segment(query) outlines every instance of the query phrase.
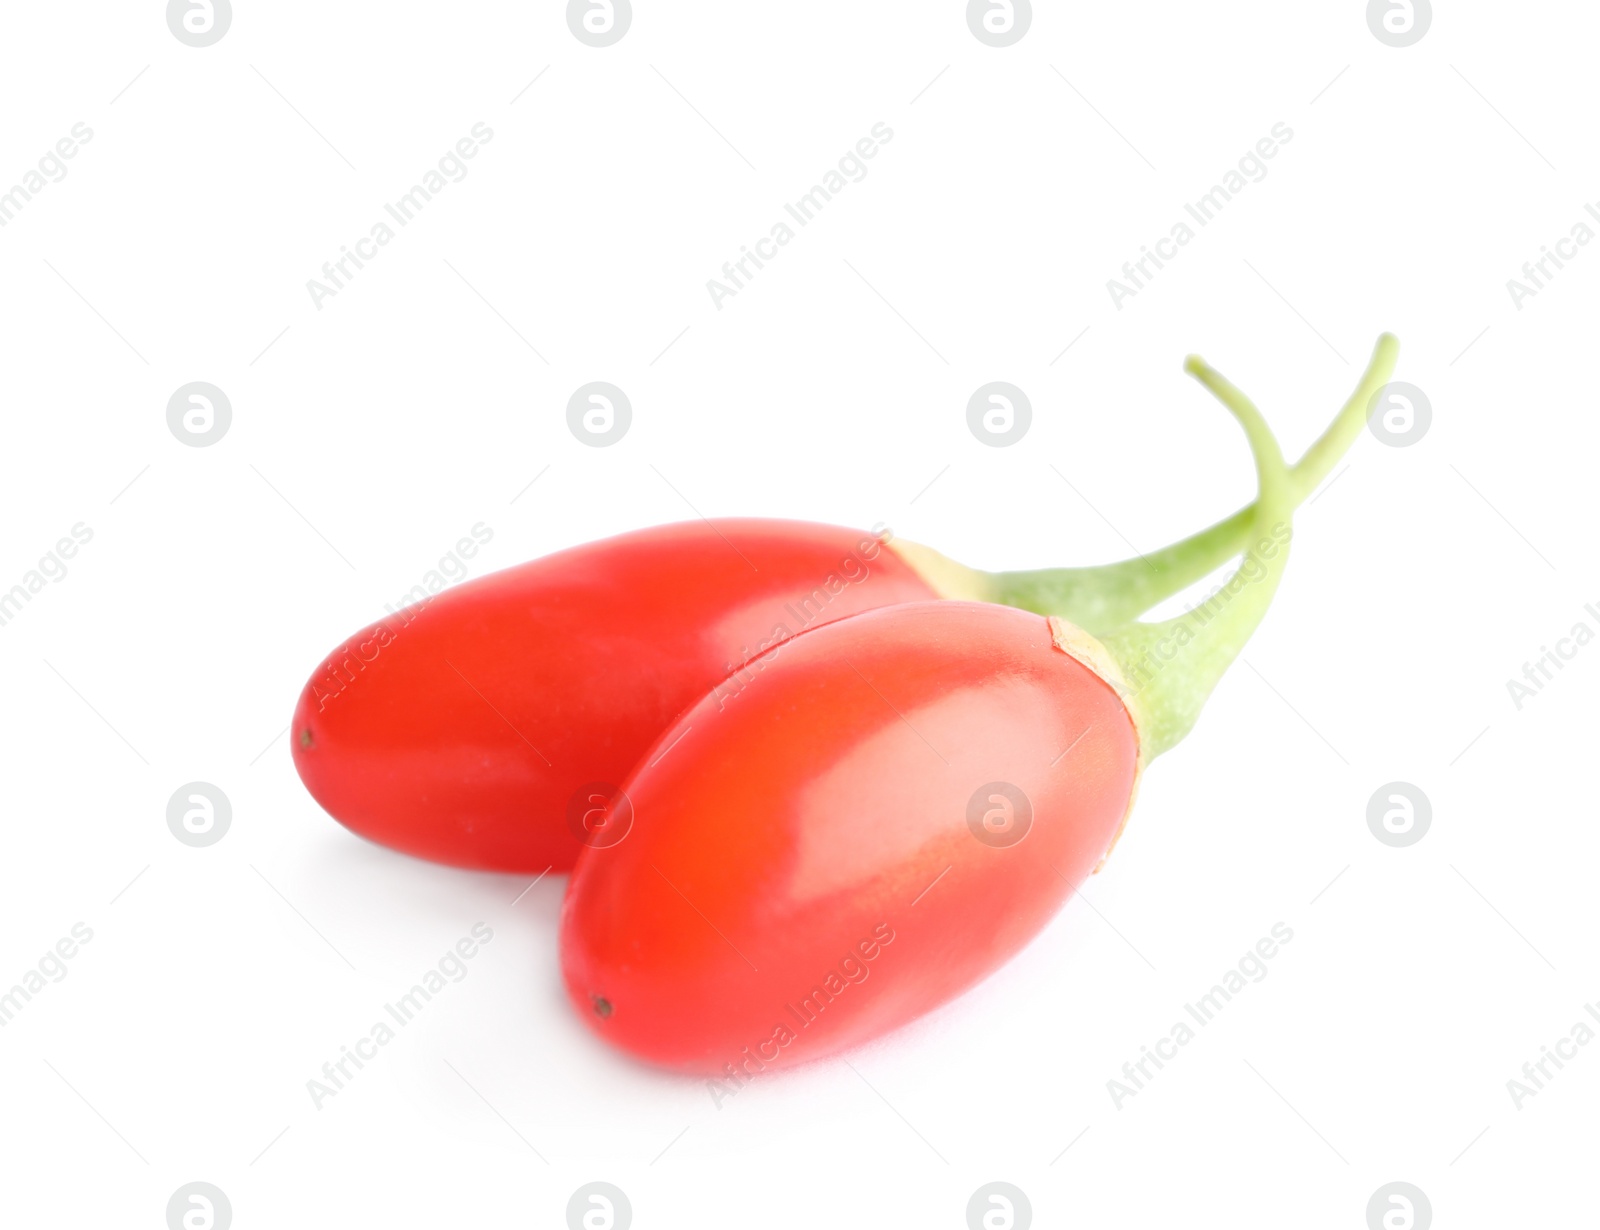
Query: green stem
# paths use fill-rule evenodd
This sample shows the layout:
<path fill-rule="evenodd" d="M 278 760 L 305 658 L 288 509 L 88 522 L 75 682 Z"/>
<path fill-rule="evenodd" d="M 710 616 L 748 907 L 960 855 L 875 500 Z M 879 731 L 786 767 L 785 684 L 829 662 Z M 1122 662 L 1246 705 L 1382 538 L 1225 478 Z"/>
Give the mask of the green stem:
<path fill-rule="evenodd" d="M 1099 566 L 992 573 L 982 579 L 987 600 L 1066 618 L 1093 634 L 1116 629 L 1202 578 L 1245 550 L 1259 510 L 1249 507 L 1181 541 L 1144 556 Z M 1386 333 L 1379 338 L 1367 370 L 1334 421 L 1287 474 L 1289 504 L 1297 506 L 1314 491 L 1353 444 L 1365 425 L 1372 397 L 1390 379 L 1398 354 L 1398 340 Z M 1186 369 L 1206 383 L 1203 369 L 1192 362 Z"/>
<path fill-rule="evenodd" d="M 1123 673 L 1118 689 L 1139 727 L 1141 760 L 1147 762 L 1180 741 L 1192 728 L 1208 696 L 1261 621 L 1277 589 L 1288 556 L 1296 497 L 1295 485 L 1274 435 L 1255 406 L 1237 389 L 1195 355 L 1184 366 L 1224 404 L 1244 428 L 1257 467 L 1258 493 L 1242 536 L 1249 546 L 1238 570 L 1205 602 L 1181 616 L 1155 623 L 1131 623 L 1100 639 Z"/>

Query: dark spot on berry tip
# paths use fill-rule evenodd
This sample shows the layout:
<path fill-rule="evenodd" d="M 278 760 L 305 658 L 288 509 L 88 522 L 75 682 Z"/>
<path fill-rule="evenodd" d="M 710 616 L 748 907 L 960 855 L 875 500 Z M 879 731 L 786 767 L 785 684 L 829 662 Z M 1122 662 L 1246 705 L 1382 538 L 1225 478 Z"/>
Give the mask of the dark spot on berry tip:
<path fill-rule="evenodd" d="M 592 999 L 594 1009 L 597 1015 L 603 1018 L 608 1018 L 612 1013 L 613 1007 L 609 1000 L 600 996 L 593 996 Z"/>
<path fill-rule="evenodd" d="M 310 728 L 303 728 L 299 736 L 300 745 L 304 748 L 309 748 L 312 744 L 312 733 Z"/>

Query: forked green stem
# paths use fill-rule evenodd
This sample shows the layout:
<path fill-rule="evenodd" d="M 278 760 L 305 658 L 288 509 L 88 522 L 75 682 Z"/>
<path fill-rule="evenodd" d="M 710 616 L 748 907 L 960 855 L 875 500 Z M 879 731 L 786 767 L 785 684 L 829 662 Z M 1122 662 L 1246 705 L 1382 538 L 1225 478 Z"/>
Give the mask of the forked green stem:
<path fill-rule="evenodd" d="M 1183 540 L 1144 556 L 1099 566 L 992 573 L 984 578 L 987 600 L 1062 617 L 1097 635 L 1116 629 L 1210 573 L 1247 548 L 1259 511 L 1251 506 Z M 1318 487 L 1359 436 L 1367 420 L 1369 402 L 1394 372 L 1399 343 L 1393 335 L 1380 336 L 1367 370 L 1334 421 L 1287 474 L 1287 494 L 1291 506 L 1297 506 Z M 1197 360 L 1191 360 L 1186 369 L 1217 392 Z"/>
<path fill-rule="evenodd" d="M 1234 386 L 1194 355 L 1184 366 L 1221 401 L 1243 426 L 1256 463 L 1258 495 L 1243 533 L 1245 551 L 1239 569 L 1202 604 L 1180 616 L 1156 623 L 1130 623 L 1100 639 L 1124 675 L 1119 690 L 1139 726 L 1141 759 L 1147 762 L 1180 741 L 1192 728 L 1206 699 L 1261 621 L 1277 589 L 1288 555 L 1297 492 L 1274 435 L 1255 406 Z"/>

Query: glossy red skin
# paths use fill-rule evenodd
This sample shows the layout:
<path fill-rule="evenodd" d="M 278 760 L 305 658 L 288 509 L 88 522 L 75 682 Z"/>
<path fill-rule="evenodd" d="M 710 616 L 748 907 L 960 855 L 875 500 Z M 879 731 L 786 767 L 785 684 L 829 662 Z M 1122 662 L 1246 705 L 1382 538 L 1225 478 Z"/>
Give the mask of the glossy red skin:
<path fill-rule="evenodd" d="M 561 957 L 569 996 L 583 1019 L 609 1042 L 653 1064 L 736 1080 L 857 1045 L 918 1018 L 993 972 L 1041 929 L 1109 848 L 1130 803 L 1137 765 L 1137 733 L 1123 702 L 1099 676 L 1054 645 L 1046 618 L 1003 606 L 945 600 L 874 611 L 809 632 L 786 645 L 736 697 L 706 697 L 663 734 L 622 788 L 637 817 L 625 841 L 583 851 L 568 887 L 561 924 Z M 968 823 L 969 798 L 995 780 L 1015 784 L 1032 801 L 1033 823 L 1020 842 L 1000 849 L 978 840 Z M 843 989 L 821 1013 L 790 1011 L 831 973 Z M 858 983 L 845 958 L 867 971 Z"/>
<path fill-rule="evenodd" d="M 876 606 L 931 598 L 932 590 L 902 559 L 868 532 L 801 522 L 731 519 L 666 525 L 580 546 L 447 589 L 429 601 L 371 625 L 341 645 L 305 686 L 290 731 L 295 764 L 308 790 L 330 814 L 354 831 L 383 845 L 446 864 L 508 872 L 565 871 L 581 847 L 568 822 L 568 801 L 589 782 L 619 783 L 662 729 L 767 642 Z"/>

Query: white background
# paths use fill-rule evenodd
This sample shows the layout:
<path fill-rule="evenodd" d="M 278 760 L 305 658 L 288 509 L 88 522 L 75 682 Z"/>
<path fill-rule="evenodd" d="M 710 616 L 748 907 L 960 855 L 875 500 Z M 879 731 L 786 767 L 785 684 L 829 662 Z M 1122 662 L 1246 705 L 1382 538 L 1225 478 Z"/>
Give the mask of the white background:
<path fill-rule="evenodd" d="M 5 420 L 0 462 L 0 589 L 16 583 L 80 520 L 94 538 L 0 633 L 6 848 L 0 867 L 0 984 L 11 985 L 79 921 L 95 936 L 0 1033 L 2 1202 L 15 1225 L 159 1227 L 176 1188 L 201 1179 L 228 1193 L 236 1227 L 563 1225 L 571 1192 L 600 1178 L 628 1192 L 637 1226 L 964 1226 L 968 1196 L 991 1179 L 1021 1186 L 1040 1226 L 1364 1227 L 1368 1197 L 1394 1179 L 1425 1191 L 1437 1226 L 1576 1225 L 1592 1195 L 1600 1046 L 1589 1046 L 1519 1111 L 1505 1086 L 1596 1001 L 1593 646 L 1518 711 L 1505 685 L 1600 600 L 1593 545 L 1595 249 L 1517 309 L 1505 285 L 1600 200 L 1592 116 L 1593 5 L 1448 4 L 1408 50 L 1375 39 L 1359 1 L 1042 5 L 1021 42 L 997 51 L 972 36 L 959 3 L 639 4 L 627 37 L 599 51 L 570 34 L 560 4 L 239 3 L 228 35 L 209 49 L 185 47 L 144 3 L 8 6 L 0 46 L 0 191 L 82 121 L 94 138 L 0 233 Z M 1399 377 L 1427 391 L 1433 426 L 1408 449 L 1362 436 L 1336 481 L 1299 515 L 1295 555 L 1273 612 L 1187 742 L 1152 768 L 1116 856 L 1024 954 L 958 1003 L 864 1051 L 761 1081 L 717 1109 L 701 1082 L 650 1072 L 603 1048 L 567 1010 L 553 943 L 563 884 L 440 869 L 359 841 L 322 813 L 296 779 L 284 730 L 300 686 L 328 649 L 414 585 L 476 521 L 494 529 L 474 576 L 575 543 L 700 513 L 876 523 L 982 567 L 1098 562 L 1153 548 L 1236 508 L 1253 488 L 1239 431 L 1179 367 L 1198 350 L 1254 395 L 1295 457 L 1345 398 L 1381 329 L 1402 337 Z M 495 938 L 421 1019 L 318 1111 L 305 1086 L 477 921 Z M 869 170 L 719 312 L 704 285 L 880 120 L 895 131 Z M 1281 120 L 1294 141 L 1144 292 L 1115 309 L 1104 285 Z M 1105 1086 L 1279 920 L 1295 940 L 1146 1090 L 1117 1109 Z M 495 134 L 455 183 L 321 311 L 305 285 L 480 120 Z M 985 448 L 964 423 L 970 392 L 997 378 L 1028 391 L 1035 422 L 1017 446 Z M 566 398 L 591 379 L 627 390 L 635 422 L 614 448 L 585 448 L 565 426 Z M 227 391 L 234 422 L 214 447 L 186 448 L 166 427 L 167 397 L 196 379 Z M 167 798 L 194 779 L 226 791 L 234 822 L 218 845 L 189 849 L 167 831 Z M 1367 829 L 1367 799 L 1388 781 L 1415 782 L 1434 807 L 1425 839 L 1393 850 Z"/>

